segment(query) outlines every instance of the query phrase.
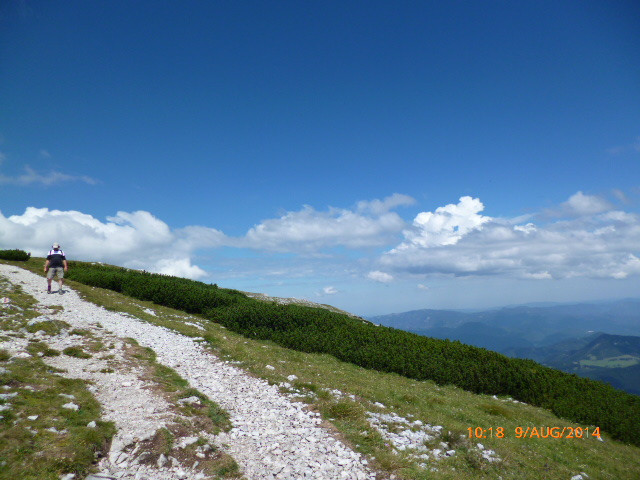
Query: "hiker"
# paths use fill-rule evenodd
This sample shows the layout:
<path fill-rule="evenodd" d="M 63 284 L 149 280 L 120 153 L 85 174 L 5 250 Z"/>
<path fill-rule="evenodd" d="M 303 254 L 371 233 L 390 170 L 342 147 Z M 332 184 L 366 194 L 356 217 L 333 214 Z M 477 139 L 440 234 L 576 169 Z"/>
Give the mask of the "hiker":
<path fill-rule="evenodd" d="M 47 275 L 47 283 L 48 285 L 47 290 L 48 294 L 51 294 L 51 286 L 53 277 L 57 274 L 60 287 L 58 293 L 63 294 L 64 271 L 68 271 L 68 265 L 65 254 L 60 248 L 60 246 L 57 242 L 52 245 L 53 249 L 49 251 L 44 267 L 44 270 Z"/>

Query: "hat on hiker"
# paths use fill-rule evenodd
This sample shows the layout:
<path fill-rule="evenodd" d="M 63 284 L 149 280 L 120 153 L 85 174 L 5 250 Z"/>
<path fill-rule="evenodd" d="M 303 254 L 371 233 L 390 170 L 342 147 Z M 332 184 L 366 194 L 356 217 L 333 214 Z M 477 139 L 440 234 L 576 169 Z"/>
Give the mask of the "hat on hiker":
<path fill-rule="evenodd" d="M 57 243 L 55 243 L 51 246 L 55 249 L 61 248 L 60 247 L 59 243 L 55 242 Z"/>

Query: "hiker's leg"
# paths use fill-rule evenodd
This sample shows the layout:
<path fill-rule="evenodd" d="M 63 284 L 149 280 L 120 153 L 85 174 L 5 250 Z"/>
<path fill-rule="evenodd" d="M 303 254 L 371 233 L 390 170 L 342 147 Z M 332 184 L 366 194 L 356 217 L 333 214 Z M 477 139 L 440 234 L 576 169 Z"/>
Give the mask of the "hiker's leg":
<path fill-rule="evenodd" d="M 47 272 L 47 289 L 50 293 L 51 290 L 51 287 L 53 275 L 53 271 L 50 267 Z"/>

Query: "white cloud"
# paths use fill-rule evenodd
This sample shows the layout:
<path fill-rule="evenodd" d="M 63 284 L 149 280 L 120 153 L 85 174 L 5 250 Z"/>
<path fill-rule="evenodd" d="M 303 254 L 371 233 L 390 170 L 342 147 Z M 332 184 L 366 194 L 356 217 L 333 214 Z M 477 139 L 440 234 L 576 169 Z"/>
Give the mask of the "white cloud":
<path fill-rule="evenodd" d="M 250 229 L 241 241 L 242 246 L 256 249 L 289 252 L 316 252 L 324 248 L 339 246 L 358 248 L 387 245 L 405 226 L 404 220 L 396 213 L 387 211 L 388 209 L 408 201 L 409 197 L 393 196 L 381 201 L 361 202 L 358 212 L 346 209 L 330 208 L 325 212 L 320 212 L 309 206 L 305 206 L 302 210 L 286 213 L 279 218 L 266 220 Z"/>
<path fill-rule="evenodd" d="M 421 284 L 419 284 L 417 285 L 418 289 L 423 290 L 429 290 L 429 287 L 427 285 Z"/>
<path fill-rule="evenodd" d="M 413 228 L 404 232 L 406 241 L 396 248 L 400 250 L 417 246 L 426 248 L 441 245 L 452 245 L 456 243 L 464 236 L 473 230 L 481 229 L 483 224 L 491 219 L 478 214 L 485 208 L 479 199 L 474 199 L 468 196 L 460 197 L 458 204 L 451 204 L 438 208 L 433 212 L 421 212 L 414 218 Z"/>
<path fill-rule="evenodd" d="M 372 271 L 368 273 L 367 278 L 368 278 L 377 282 L 384 283 L 389 283 L 393 281 L 394 277 L 391 275 L 387 273 L 380 271 Z"/>
<path fill-rule="evenodd" d="M 155 269 L 156 273 L 158 273 L 180 277 L 195 279 L 201 278 L 207 276 L 207 272 L 195 265 L 192 265 L 189 258 L 183 258 L 179 259 L 162 259 L 156 262 Z"/>
<path fill-rule="evenodd" d="M 612 209 L 613 207 L 608 201 L 600 197 L 591 195 L 586 195 L 579 191 L 573 195 L 565 202 L 561 206 L 564 213 L 577 216 L 586 215 L 591 215 L 604 212 Z"/>
<path fill-rule="evenodd" d="M 39 154 L 42 158 L 47 158 L 45 159 L 51 158 L 51 154 L 45 149 L 40 149 Z"/>
<path fill-rule="evenodd" d="M 597 278 L 623 278 L 640 273 L 640 215 L 621 211 L 607 211 L 609 205 L 595 197 L 590 197 L 578 192 L 562 205 L 562 209 L 571 208 L 576 216 L 570 219 L 555 220 L 545 224 L 514 225 L 510 220 L 478 216 L 480 202 L 464 202 L 468 207 L 475 204 L 474 208 L 458 208 L 454 216 L 450 205 L 436 210 L 435 214 L 418 216 L 428 220 L 425 222 L 414 222 L 414 229 L 405 233 L 406 241 L 380 257 L 380 265 L 388 270 L 418 274 L 476 275 L 497 275 L 520 278 L 539 279 L 584 277 Z"/>
<path fill-rule="evenodd" d="M 357 205 L 357 210 L 361 212 L 370 212 L 377 215 L 380 215 L 401 206 L 407 206 L 412 205 L 416 202 L 412 197 L 397 193 L 395 193 L 390 196 L 386 197 L 382 200 L 376 199 L 369 201 L 360 201 Z"/>
<path fill-rule="evenodd" d="M 328 286 L 323 288 L 323 294 L 326 295 L 333 295 L 339 293 L 339 292 L 335 287 L 331 286 Z"/>
<path fill-rule="evenodd" d="M 4 248 L 20 248 L 30 252 L 35 256 L 44 256 L 54 241 L 61 242 L 62 247 L 71 259 L 99 261 L 156 272 L 193 278 L 200 278 L 206 275 L 205 271 L 191 263 L 192 253 L 199 248 L 220 246 L 229 241 L 222 232 L 204 227 L 189 227 L 173 230 L 164 222 L 145 211 L 121 212 L 103 222 L 89 215 L 76 211 L 62 211 L 28 207 L 23 214 L 4 217 L 0 212 L 0 245 Z"/>
<path fill-rule="evenodd" d="M 0 174 L 0 185 L 16 185 L 23 186 L 35 184 L 39 184 L 49 186 L 67 182 L 74 182 L 78 181 L 93 185 L 97 183 L 96 180 L 88 176 L 74 176 L 55 171 L 52 171 L 48 173 L 39 173 L 29 166 L 28 165 L 24 167 L 24 174 L 12 177 Z"/>

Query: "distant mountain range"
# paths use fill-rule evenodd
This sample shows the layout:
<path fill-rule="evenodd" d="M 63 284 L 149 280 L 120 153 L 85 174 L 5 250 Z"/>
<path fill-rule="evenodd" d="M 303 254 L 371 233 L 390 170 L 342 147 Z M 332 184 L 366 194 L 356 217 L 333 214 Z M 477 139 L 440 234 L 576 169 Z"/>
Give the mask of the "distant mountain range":
<path fill-rule="evenodd" d="M 419 310 L 367 318 L 372 322 L 436 338 L 455 340 L 496 351 L 512 357 L 529 358 L 548 366 L 594 379 L 605 381 L 618 388 L 640 395 L 640 299 L 626 299 L 616 301 L 591 303 L 530 305 L 512 306 L 483 311 Z"/>

